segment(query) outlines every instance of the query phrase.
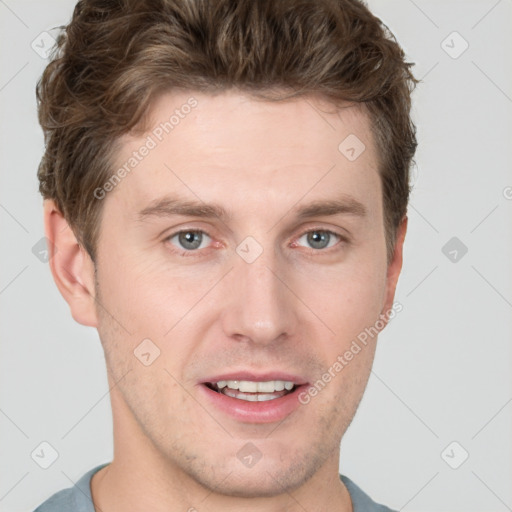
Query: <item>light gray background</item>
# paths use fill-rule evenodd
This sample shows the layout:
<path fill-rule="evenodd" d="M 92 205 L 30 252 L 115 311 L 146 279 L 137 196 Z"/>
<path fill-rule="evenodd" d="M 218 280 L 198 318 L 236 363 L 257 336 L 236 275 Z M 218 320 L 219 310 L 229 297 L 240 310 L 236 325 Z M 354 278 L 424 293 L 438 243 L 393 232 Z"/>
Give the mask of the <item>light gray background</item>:
<path fill-rule="evenodd" d="M 414 114 L 420 143 L 414 175 L 404 267 L 396 297 L 404 309 L 381 334 L 372 375 L 358 413 L 342 442 L 341 469 L 376 500 L 403 511 L 512 511 L 512 387 L 511 383 L 512 283 L 510 265 L 512 253 L 512 181 L 510 145 L 512 140 L 511 0 L 448 1 L 418 0 L 372 0 L 369 7 L 391 27 L 412 61 L 416 61 L 415 75 L 423 79 L 414 96 Z M 71 485 L 87 470 L 112 458 L 112 431 L 110 407 L 103 355 L 96 331 L 75 323 L 51 278 L 49 267 L 34 256 L 31 249 L 43 236 L 42 201 L 37 191 L 36 169 L 43 150 L 42 132 L 37 124 L 34 87 L 46 63 L 30 46 L 40 33 L 68 21 L 75 1 L 0 0 L 0 53 L 1 156 L 0 221 L 1 232 L 0 321 L 0 511 L 30 511 L 55 491 Z M 47 470 L 37 466 L 30 454 L 45 440 L 58 450 L 59 458 Z M 441 249 L 454 236 L 467 246 L 469 252 L 453 263 Z M 458 53 L 464 43 L 453 31 L 457 31 L 470 47 L 456 59 L 445 52 Z M 449 467 L 460 462 L 464 449 L 470 456 L 457 470 Z M 459 444 L 453 449 L 443 452 L 453 440 Z"/>

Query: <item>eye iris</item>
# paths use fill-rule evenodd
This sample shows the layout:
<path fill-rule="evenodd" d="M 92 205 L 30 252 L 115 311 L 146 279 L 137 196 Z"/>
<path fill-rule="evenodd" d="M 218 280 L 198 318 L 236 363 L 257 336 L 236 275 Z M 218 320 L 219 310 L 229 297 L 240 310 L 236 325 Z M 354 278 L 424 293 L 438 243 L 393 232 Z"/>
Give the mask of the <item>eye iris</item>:
<path fill-rule="evenodd" d="M 313 231 L 307 234 L 308 241 L 314 248 L 319 249 L 324 248 L 328 245 L 330 238 L 330 234 L 326 232 L 318 231 Z M 320 244 L 320 247 L 317 245 Z"/>
<path fill-rule="evenodd" d="M 202 239 L 202 235 L 200 232 L 188 231 L 187 232 L 183 232 L 179 234 L 179 242 L 184 248 L 189 249 L 197 249 L 201 244 Z M 192 243 L 192 246 L 188 245 Z"/>

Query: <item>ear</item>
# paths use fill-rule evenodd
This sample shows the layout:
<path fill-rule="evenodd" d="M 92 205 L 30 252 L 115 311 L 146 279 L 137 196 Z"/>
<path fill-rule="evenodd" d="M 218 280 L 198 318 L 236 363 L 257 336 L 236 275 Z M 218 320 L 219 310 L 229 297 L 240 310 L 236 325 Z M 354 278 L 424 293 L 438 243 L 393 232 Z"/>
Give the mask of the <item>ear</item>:
<path fill-rule="evenodd" d="M 388 265 L 386 281 L 386 288 L 384 306 L 381 313 L 387 317 L 387 313 L 392 309 L 398 278 L 402 268 L 403 256 L 403 248 L 407 227 L 408 219 L 405 215 L 397 229 L 395 242 L 394 253 L 392 258 Z"/>
<path fill-rule="evenodd" d="M 95 304 L 94 269 L 94 265 L 87 251 L 80 246 L 71 228 L 53 200 L 46 199 L 44 203 L 44 222 L 45 234 L 50 243 L 48 243 L 49 259 L 50 268 L 55 282 L 60 292 L 68 304 L 73 318 L 79 323 L 86 326 L 97 327 L 97 318 Z"/>

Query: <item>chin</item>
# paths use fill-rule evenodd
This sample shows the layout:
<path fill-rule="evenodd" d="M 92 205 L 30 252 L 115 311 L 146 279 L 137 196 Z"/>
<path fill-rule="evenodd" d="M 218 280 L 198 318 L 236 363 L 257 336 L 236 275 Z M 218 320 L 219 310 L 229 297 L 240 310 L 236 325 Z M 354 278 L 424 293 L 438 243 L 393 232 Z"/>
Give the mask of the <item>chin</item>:
<path fill-rule="evenodd" d="M 299 474 L 287 468 L 280 468 L 277 472 L 274 465 L 271 469 L 262 466 L 260 469 L 253 468 L 241 470 L 237 467 L 221 483 L 211 482 L 216 493 L 228 496 L 243 498 L 257 498 L 274 497 L 293 490 L 299 487 L 306 479 L 304 474 Z"/>
<path fill-rule="evenodd" d="M 260 460 L 250 467 L 245 466 L 238 458 L 234 457 L 221 466 L 214 464 L 202 466 L 199 471 L 194 471 L 195 468 L 189 467 L 187 473 L 203 487 L 222 495 L 243 498 L 261 498 L 277 496 L 297 489 L 315 474 L 322 462 L 310 453 L 305 455 L 296 456 L 293 460 L 284 461 L 276 452 L 275 457 Z"/>

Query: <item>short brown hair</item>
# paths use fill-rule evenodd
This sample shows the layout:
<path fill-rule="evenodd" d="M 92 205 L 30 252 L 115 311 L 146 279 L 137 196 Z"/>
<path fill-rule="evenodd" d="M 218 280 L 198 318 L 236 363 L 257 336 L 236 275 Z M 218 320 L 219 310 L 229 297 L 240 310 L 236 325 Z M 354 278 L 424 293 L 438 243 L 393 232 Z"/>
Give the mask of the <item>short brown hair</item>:
<path fill-rule="evenodd" d="M 53 56 L 37 85 L 39 121 L 44 131 L 46 148 L 38 170 L 39 189 L 44 198 L 52 198 L 94 262 L 101 218 L 102 203 L 92 192 L 110 178 L 114 171 L 111 163 L 119 136 L 138 128 L 156 95 L 178 88 L 212 93 L 234 88 L 262 99 L 285 99 L 313 94 L 326 98 L 335 105 L 349 101 L 361 104 L 368 112 L 379 154 L 379 169 L 382 185 L 388 260 L 392 256 L 397 228 L 406 213 L 409 194 L 409 170 L 416 148 L 415 127 L 410 118 L 411 93 L 416 83 L 402 50 L 387 27 L 359 0 L 81 0 L 76 5 L 71 21 L 59 35 Z"/>

